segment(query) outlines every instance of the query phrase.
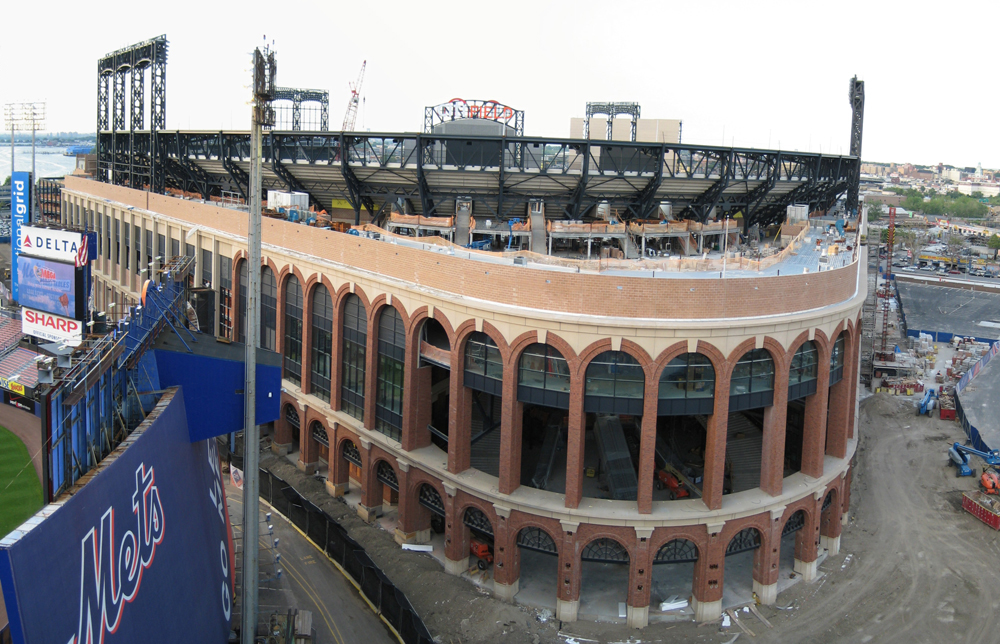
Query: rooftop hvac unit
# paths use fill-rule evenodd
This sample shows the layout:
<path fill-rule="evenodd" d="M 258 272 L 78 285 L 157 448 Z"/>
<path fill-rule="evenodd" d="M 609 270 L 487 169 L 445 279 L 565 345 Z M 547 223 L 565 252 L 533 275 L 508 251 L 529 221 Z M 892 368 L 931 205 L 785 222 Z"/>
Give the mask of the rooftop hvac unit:
<path fill-rule="evenodd" d="M 515 257 L 513 261 L 514 265 L 525 266 L 526 266 L 527 262 L 527 258 L 523 257 Z"/>

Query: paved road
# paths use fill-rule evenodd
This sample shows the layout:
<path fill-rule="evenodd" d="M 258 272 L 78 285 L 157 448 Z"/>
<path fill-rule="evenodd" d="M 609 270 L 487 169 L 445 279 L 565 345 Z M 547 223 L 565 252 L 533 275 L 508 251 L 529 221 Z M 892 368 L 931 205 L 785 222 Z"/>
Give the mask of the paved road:
<path fill-rule="evenodd" d="M 276 550 L 281 556 L 279 566 L 283 572 L 280 580 L 266 583 L 270 590 L 261 590 L 259 597 L 260 615 L 272 612 L 284 613 L 289 607 L 312 611 L 317 644 L 352 644 L 362 642 L 366 644 L 395 644 L 397 640 L 363 600 L 356 589 L 329 560 L 290 524 L 274 511 L 270 520 L 280 544 Z M 227 495 L 231 519 L 238 537 L 243 513 L 242 492 L 227 483 Z M 267 563 L 271 553 L 264 551 L 261 556 L 261 574 L 270 578 L 274 567 Z M 264 534 L 261 539 L 262 548 L 270 545 Z M 262 504 L 262 521 L 264 512 L 271 509 Z"/>

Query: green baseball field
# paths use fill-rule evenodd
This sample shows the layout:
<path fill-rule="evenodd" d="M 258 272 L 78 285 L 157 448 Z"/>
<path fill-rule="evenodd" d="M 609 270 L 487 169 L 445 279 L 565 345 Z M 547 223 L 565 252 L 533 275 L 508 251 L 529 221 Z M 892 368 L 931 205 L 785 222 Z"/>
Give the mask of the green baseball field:
<path fill-rule="evenodd" d="M 0 537 L 6 535 L 42 507 L 41 487 L 35 470 L 30 461 L 30 457 L 25 446 L 18 437 L 5 428 L 0 427 Z"/>

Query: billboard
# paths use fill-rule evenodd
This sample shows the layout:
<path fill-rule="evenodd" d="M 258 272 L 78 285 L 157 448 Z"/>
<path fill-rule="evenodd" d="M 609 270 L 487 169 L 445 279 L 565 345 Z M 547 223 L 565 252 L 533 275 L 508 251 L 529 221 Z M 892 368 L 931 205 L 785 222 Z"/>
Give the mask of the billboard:
<path fill-rule="evenodd" d="M 12 295 L 14 300 L 18 302 L 19 294 L 19 288 L 17 271 L 20 249 L 21 227 L 30 223 L 31 199 L 31 181 L 30 174 L 26 172 L 12 172 L 11 179 L 11 224 L 12 256 L 11 260 L 12 278 Z"/>
<path fill-rule="evenodd" d="M 53 342 L 62 342 L 74 347 L 82 341 L 83 323 L 78 320 L 28 308 L 22 308 L 22 331 L 28 335 Z"/>
<path fill-rule="evenodd" d="M 155 410 L 111 456 L 100 463 L 96 475 L 84 478 L 56 503 L 47 506 L 0 542 L 0 579 L 15 644 L 76 643 L 227 642 L 233 605 L 233 560 L 229 519 L 215 440 L 189 442 L 183 397 L 177 389 L 163 394 Z"/>
<path fill-rule="evenodd" d="M 84 287 L 85 271 L 71 263 L 64 263 L 32 257 L 23 254 L 19 257 L 17 273 L 20 292 L 17 301 L 22 306 L 70 318 L 82 319 L 86 316 L 87 300 L 87 293 Z"/>
<path fill-rule="evenodd" d="M 21 230 L 20 249 L 22 254 L 63 262 L 72 263 L 76 266 L 81 266 L 89 259 L 86 245 L 83 240 L 86 236 L 82 233 L 58 229 L 41 228 L 32 226 L 22 226 Z"/>

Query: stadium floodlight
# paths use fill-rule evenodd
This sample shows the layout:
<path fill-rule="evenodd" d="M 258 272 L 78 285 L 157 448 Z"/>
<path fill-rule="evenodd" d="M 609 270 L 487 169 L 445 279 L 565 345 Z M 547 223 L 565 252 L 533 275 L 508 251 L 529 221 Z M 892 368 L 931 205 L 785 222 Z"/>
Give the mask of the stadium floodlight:
<path fill-rule="evenodd" d="M 15 169 L 14 146 L 14 131 L 30 131 L 32 139 L 32 181 L 36 183 L 37 179 L 35 168 L 35 133 L 45 129 L 45 122 L 46 102 L 34 102 L 8 103 L 4 104 L 4 113 L 5 129 L 11 130 L 11 177 Z M 37 200 L 33 193 L 34 210 L 37 217 Z"/>

